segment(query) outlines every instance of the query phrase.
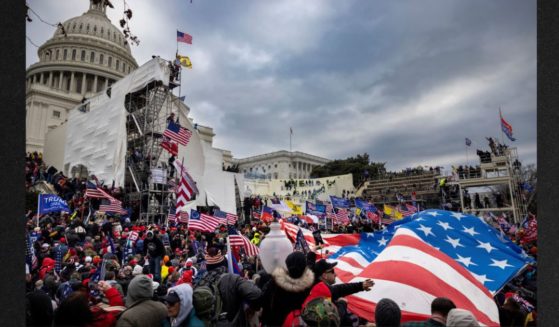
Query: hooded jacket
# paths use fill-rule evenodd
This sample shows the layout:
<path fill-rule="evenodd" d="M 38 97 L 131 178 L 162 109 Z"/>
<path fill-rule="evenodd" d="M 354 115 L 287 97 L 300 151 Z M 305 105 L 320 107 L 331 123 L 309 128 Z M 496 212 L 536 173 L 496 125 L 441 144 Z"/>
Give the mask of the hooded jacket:
<path fill-rule="evenodd" d="M 117 323 L 116 327 L 143 327 L 160 326 L 167 317 L 167 308 L 163 303 L 152 300 L 153 292 L 152 280 L 145 275 L 138 275 L 130 282 L 126 299 L 126 305 L 127 309 L 122 313 Z"/>
<path fill-rule="evenodd" d="M 263 311 L 262 316 L 262 324 L 269 326 L 280 326 L 285 320 L 288 314 L 292 311 L 301 308 L 303 303 L 309 294 L 314 282 L 314 274 L 309 268 L 305 268 L 303 274 L 298 278 L 292 278 L 285 268 L 279 267 L 272 274 L 272 279 L 264 286 L 264 290 L 262 298 Z"/>
<path fill-rule="evenodd" d="M 204 326 L 203 322 L 196 317 L 193 306 L 193 290 L 191 286 L 187 284 L 182 284 L 168 289 L 168 293 L 173 290 L 179 296 L 180 300 L 180 309 L 177 317 L 171 319 L 171 327 L 193 326 Z"/>

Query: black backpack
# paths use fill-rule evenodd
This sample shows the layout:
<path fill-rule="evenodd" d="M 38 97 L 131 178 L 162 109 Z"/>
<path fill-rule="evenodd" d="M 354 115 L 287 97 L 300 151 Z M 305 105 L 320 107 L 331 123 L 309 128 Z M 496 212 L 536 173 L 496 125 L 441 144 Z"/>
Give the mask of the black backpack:
<path fill-rule="evenodd" d="M 205 326 L 215 326 L 226 320 L 226 312 L 222 312 L 223 303 L 222 302 L 221 295 L 218 288 L 220 279 L 227 271 L 225 267 L 219 267 L 209 272 L 205 272 L 199 281 L 195 285 L 193 293 L 193 304 L 197 317 L 204 322 Z"/>

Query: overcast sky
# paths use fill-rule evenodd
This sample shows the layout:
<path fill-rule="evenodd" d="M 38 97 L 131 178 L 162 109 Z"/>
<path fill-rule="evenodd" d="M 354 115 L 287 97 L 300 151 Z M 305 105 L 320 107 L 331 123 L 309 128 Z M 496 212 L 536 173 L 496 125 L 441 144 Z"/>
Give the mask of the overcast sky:
<path fill-rule="evenodd" d="M 477 161 L 475 148 L 488 149 L 485 136 L 501 137 L 499 107 L 512 127 L 516 142 L 504 142 L 517 146 L 520 159 L 525 164 L 536 163 L 536 1 L 515 0 L 423 1 L 255 1 L 147 0 L 127 0 L 134 14 L 129 26 L 142 43 L 132 47 L 132 53 L 140 66 L 155 54 L 170 59 L 176 54 L 176 29 L 193 35 L 193 45 L 179 43 L 179 53 L 190 57 L 194 69 L 183 70 L 182 91 L 195 122 L 212 127 L 215 133 L 214 146 L 232 151 L 235 159 L 280 150 L 289 150 L 289 128 L 293 128 L 292 149 L 331 159 L 340 159 L 367 152 L 374 162 L 385 162 L 390 170 L 426 165 L 465 164 L 468 154 L 464 141 L 467 136 L 473 143 L 468 155 L 471 165 Z M 89 7 L 88 0 L 27 0 L 28 5 L 47 22 L 56 23 L 83 14 Z M 34 21 L 27 24 L 27 36 L 36 44 L 41 45 L 52 36 L 55 30 L 30 13 Z M 108 14 L 115 26 L 122 17 L 123 1 L 112 0 L 116 9 L 108 9 Z M 27 41 L 27 67 L 37 61 L 37 48 Z"/>

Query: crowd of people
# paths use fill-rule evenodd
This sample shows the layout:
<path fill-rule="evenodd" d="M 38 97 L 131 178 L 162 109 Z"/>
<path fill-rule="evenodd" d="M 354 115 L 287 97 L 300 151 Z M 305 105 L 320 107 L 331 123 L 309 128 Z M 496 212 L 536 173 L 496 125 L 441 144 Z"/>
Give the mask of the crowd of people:
<path fill-rule="evenodd" d="M 26 264 L 26 320 L 28 326 L 308 326 L 347 326 L 374 325 L 352 313 L 343 297 L 374 288 L 372 279 L 354 283 L 336 284 L 336 262 L 326 261 L 327 254 L 294 252 L 288 255 L 284 267 L 271 272 L 265 271 L 258 255 L 250 256 L 243 247 L 233 247 L 229 253 L 227 245 L 228 226 L 222 225 L 212 232 L 191 231 L 183 224 L 145 223 L 126 215 L 97 213 L 88 216 L 83 209 L 88 201 L 99 201 L 84 198 L 86 179 L 68 178 L 59 173 L 35 173 L 34 167 L 44 165 L 40 154 L 29 154 L 25 163 L 30 183 L 42 180 L 52 183 L 60 196 L 68 200 L 71 213 L 51 213 L 39 217 L 32 211 L 27 213 L 26 237 L 27 241 Z M 535 326 L 537 265 L 526 269 L 495 296 L 503 326 Z M 472 313 L 454 307 L 450 299 L 440 298 L 433 300 L 431 319 L 421 322 L 407 322 L 402 326 L 467 326 L 476 326 Z M 259 246 L 270 229 L 268 224 L 254 218 L 254 213 L 262 210 L 269 200 L 258 196 L 244 199 L 244 217 L 240 217 L 235 228 L 255 246 Z M 375 326 L 401 326 L 401 309 L 392 299 L 383 299 L 376 304 Z M 368 219 L 352 216 L 349 224 L 328 226 L 321 232 L 338 233 L 371 232 L 379 228 Z M 509 230 L 509 236 L 537 259 L 536 243 L 523 244 L 518 230 Z M 316 239 L 320 238 L 320 227 L 297 217 L 289 217 L 287 221 L 311 229 Z M 104 186 L 105 191 L 118 199 L 123 199 L 122 189 Z M 210 212 L 210 208 L 199 208 L 201 212 Z M 235 267 L 235 273 L 229 271 L 230 265 Z"/>

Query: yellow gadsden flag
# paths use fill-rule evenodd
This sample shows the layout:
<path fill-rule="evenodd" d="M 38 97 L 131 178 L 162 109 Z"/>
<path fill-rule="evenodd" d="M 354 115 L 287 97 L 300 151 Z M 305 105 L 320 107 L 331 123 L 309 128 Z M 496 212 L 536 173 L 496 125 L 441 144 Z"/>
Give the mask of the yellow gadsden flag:
<path fill-rule="evenodd" d="M 178 55 L 176 57 L 180 62 L 181 66 L 183 66 L 187 68 L 192 69 L 192 64 L 188 56 L 184 56 Z"/>
<path fill-rule="evenodd" d="M 399 220 L 403 218 L 403 215 L 397 210 L 392 206 L 384 204 L 384 212 L 392 217 L 394 217 L 395 220 Z"/>
<path fill-rule="evenodd" d="M 297 205 L 292 202 L 293 201 L 286 200 L 285 202 L 290 209 L 291 209 L 293 214 L 297 214 L 301 215 L 303 214 L 302 207 L 301 205 Z"/>

